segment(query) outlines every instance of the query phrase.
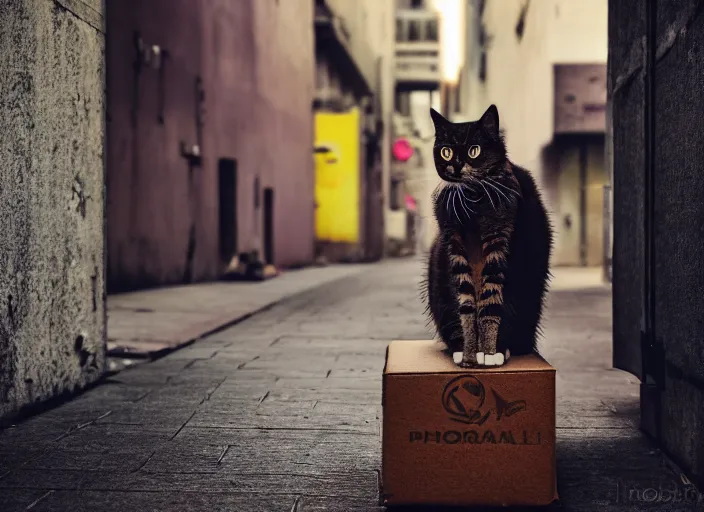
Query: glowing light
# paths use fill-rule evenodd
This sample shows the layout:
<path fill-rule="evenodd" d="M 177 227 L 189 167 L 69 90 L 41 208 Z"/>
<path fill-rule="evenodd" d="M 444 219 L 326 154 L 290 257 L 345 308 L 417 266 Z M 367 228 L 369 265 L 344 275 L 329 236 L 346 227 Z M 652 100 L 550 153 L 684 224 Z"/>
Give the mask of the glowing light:
<path fill-rule="evenodd" d="M 440 16 L 440 50 L 442 81 L 453 85 L 458 82 L 460 71 L 464 63 L 465 31 L 465 0 L 432 0 L 433 6 Z"/>

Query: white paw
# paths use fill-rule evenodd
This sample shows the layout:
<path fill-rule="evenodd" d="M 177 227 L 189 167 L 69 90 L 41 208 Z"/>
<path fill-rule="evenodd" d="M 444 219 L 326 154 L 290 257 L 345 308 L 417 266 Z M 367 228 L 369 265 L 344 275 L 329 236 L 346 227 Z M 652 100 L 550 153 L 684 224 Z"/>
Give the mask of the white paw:
<path fill-rule="evenodd" d="M 485 354 L 483 358 L 483 365 L 487 367 L 497 366 L 501 366 L 504 364 L 505 360 L 504 354 L 500 353 L 495 354 Z"/>
<path fill-rule="evenodd" d="M 485 365 L 485 354 L 482 352 L 477 352 L 476 356 L 477 360 L 477 363 L 480 365 Z"/>
<path fill-rule="evenodd" d="M 454 352 L 453 355 L 453 360 L 455 364 L 460 364 L 463 358 L 463 353 L 461 352 Z"/>

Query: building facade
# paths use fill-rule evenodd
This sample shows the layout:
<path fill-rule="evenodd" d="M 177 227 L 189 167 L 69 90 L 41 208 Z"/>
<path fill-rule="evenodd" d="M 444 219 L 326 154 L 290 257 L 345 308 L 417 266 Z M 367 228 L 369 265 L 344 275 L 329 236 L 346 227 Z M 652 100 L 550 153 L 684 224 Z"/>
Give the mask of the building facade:
<path fill-rule="evenodd" d="M 429 114 L 430 106 L 440 110 L 439 93 L 441 86 L 441 60 L 440 51 L 442 32 L 440 17 L 433 0 L 396 0 L 396 65 L 394 69 L 396 79 L 395 98 L 394 136 L 408 140 L 413 150 L 413 157 L 407 162 L 392 161 L 390 194 L 393 200 L 387 219 L 390 236 L 399 240 L 408 239 L 409 213 L 405 207 L 403 197 L 412 196 L 415 204 L 415 217 L 414 236 L 418 253 L 429 249 L 437 231 L 433 215 L 431 196 L 439 181 L 435 168 L 432 152 L 434 130 Z"/>
<path fill-rule="evenodd" d="M 602 266 L 610 253 L 606 229 L 609 183 L 605 159 L 607 26 L 607 0 L 574 1 L 568 0 L 515 1 L 485 0 L 469 0 L 466 5 L 468 15 L 466 65 L 460 81 L 459 120 L 477 120 L 490 104 L 497 104 L 510 156 L 515 163 L 528 168 L 539 182 L 550 209 L 556 236 L 552 265 Z"/>
<path fill-rule="evenodd" d="M 313 121 L 311 114 L 314 86 L 313 2 L 309 1 L 149 0 L 107 0 L 108 179 L 108 285 L 111 292 L 162 285 L 217 279 L 235 255 L 256 252 L 263 261 L 284 267 L 306 264 L 313 261 L 314 224 Z"/>
<path fill-rule="evenodd" d="M 704 302 L 700 291 L 704 285 L 704 266 L 698 254 L 704 244 L 704 189 L 701 185 L 704 135 L 701 59 L 697 57 L 704 43 L 704 14 L 697 1 L 676 2 L 627 0 L 609 3 L 609 130 L 613 140 L 611 154 L 614 182 L 613 318 L 614 326 L 614 365 L 639 377 L 641 381 L 641 425 L 700 488 L 704 485 L 704 344 L 701 318 Z M 687 498 L 695 501 L 697 493 Z"/>
<path fill-rule="evenodd" d="M 104 202 L 104 29 L 102 1 L 86 0 L 80 3 L 57 0 L 19 0 L 1 3 L 0 14 L 0 213 L 0 419 L 10 418 L 22 408 L 77 390 L 101 377 L 105 365 Z"/>
<path fill-rule="evenodd" d="M 390 133 L 393 98 L 393 0 L 373 1 L 315 0 L 316 50 L 316 87 L 314 109 L 316 128 L 316 250 L 318 256 L 329 261 L 373 261 L 383 257 L 385 250 L 385 213 L 388 209 L 388 177 L 390 165 Z"/>

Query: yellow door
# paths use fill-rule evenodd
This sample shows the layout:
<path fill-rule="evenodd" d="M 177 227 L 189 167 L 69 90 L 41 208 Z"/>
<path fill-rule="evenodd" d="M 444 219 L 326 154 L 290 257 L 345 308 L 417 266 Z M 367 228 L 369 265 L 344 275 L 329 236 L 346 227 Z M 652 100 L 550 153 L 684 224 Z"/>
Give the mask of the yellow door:
<path fill-rule="evenodd" d="M 359 238 L 359 122 L 359 111 L 355 108 L 345 113 L 336 113 L 320 112 L 315 115 L 316 178 L 315 187 L 316 205 L 316 238 L 323 241 L 357 243 Z"/>

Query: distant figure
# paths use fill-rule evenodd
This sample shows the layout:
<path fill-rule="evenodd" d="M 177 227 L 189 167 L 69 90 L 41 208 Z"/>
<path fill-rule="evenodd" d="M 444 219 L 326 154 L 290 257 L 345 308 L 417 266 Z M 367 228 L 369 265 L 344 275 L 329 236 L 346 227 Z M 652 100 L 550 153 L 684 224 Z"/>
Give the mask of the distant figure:
<path fill-rule="evenodd" d="M 478 121 L 454 124 L 431 108 L 430 112 L 435 128 L 434 160 L 441 182 L 433 194 L 434 213 L 439 225 L 439 233 L 431 248 L 427 276 L 427 308 L 442 340 L 452 352 L 456 363 L 463 367 L 500 366 L 513 354 L 527 354 L 536 350 L 536 340 L 550 274 L 549 267 L 553 236 L 548 216 L 535 182 L 529 172 L 509 161 L 496 107 L 492 104 Z"/>

